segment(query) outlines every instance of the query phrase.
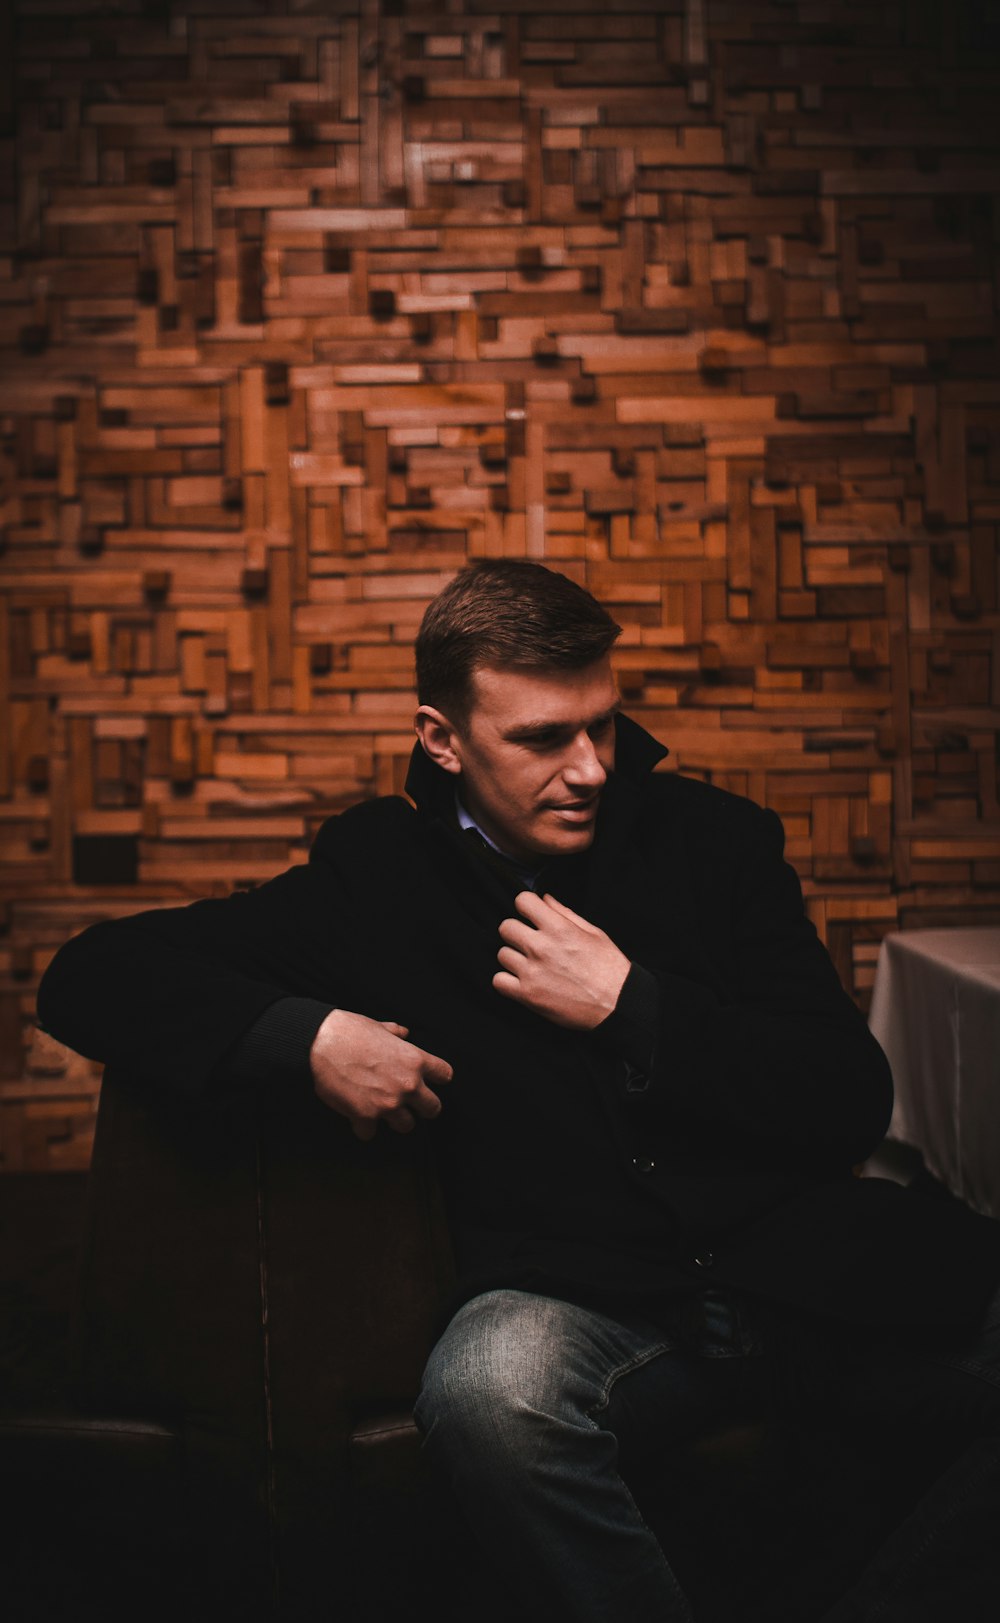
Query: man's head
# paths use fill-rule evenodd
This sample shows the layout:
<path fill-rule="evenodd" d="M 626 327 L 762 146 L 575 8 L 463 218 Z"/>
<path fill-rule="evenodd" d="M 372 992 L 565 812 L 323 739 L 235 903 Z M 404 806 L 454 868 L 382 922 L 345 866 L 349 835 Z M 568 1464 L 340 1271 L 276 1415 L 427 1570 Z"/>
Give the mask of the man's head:
<path fill-rule="evenodd" d="M 466 721 L 473 699 L 473 675 L 483 666 L 530 671 L 579 671 L 606 656 L 621 629 L 591 594 L 565 576 L 534 563 L 520 560 L 482 560 L 461 571 L 429 604 L 417 636 L 415 652 L 419 703 L 441 709 L 456 725 Z"/>
<path fill-rule="evenodd" d="M 479 562 L 459 574 L 428 607 L 417 640 L 418 711 L 415 724 L 425 751 L 441 768 L 457 776 L 464 805 L 486 833 L 509 854 L 529 860 L 581 851 L 591 844 L 601 789 L 614 763 L 614 715 L 619 705 L 608 654 L 621 629 L 591 595 L 565 577 L 530 562 L 504 560 Z"/>

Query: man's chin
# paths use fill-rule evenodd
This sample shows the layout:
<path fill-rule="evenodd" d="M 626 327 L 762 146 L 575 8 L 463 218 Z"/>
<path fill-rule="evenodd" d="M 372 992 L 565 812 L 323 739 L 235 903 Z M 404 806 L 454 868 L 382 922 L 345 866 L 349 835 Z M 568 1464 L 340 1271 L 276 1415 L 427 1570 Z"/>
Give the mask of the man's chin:
<path fill-rule="evenodd" d="M 536 854 L 541 860 L 575 854 L 589 849 L 594 839 L 596 824 L 596 814 L 586 822 L 568 823 L 553 831 L 546 830 L 544 835 L 540 836 L 535 845 Z"/>

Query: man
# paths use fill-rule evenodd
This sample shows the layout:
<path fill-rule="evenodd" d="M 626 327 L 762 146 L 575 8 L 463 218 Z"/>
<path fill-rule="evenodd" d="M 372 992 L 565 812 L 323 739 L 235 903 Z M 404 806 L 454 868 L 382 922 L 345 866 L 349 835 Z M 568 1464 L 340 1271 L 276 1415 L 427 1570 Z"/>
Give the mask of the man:
<path fill-rule="evenodd" d="M 251 892 L 96 926 L 62 949 L 42 984 L 38 1009 L 47 1028 L 80 1051 L 126 1066 L 152 1086 L 201 1093 L 269 1077 L 309 1086 L 365 1140 L 380 1126 L 435 1135 L 459 1261 L 457 1309 L 429 1361 L 416 1413 L 432 1463 L 450 1480 L 488 1559 L 516 1574 L 521 1608 L 570 1623 L 667 1623 L 693 1613 L 626 1483 L 652 1463 L 667 1472 L 675 1444 L 765 1402 L 777 1361 L 796 1362 L 806 1380 L 848 1350 L 839 1399 L 848 1407 L 896 1405 L 947 1432 L 956 1460 L 832 1620 L 936 1618 L 959 1564 L 985 1597 L 997 1571 L 976 1539 L 977 1515 L 1000 1500 L 998 1314 L 983 1320 L 1000 1268 L 994 1225 L 851 1172 L 884 1134 L 892 1089 L 885 1062 L 807 922 L 776 816 L 699 782 L 650 772 L 667 751 L 620 713 L 609 658 L 619 627 L 583 589 L 536 564 L 485 561 L 462 572 L 430 605 L 417 640 L 418 734 L 406 800 L 362 803 L 323 825 L 308 863 Z"/>

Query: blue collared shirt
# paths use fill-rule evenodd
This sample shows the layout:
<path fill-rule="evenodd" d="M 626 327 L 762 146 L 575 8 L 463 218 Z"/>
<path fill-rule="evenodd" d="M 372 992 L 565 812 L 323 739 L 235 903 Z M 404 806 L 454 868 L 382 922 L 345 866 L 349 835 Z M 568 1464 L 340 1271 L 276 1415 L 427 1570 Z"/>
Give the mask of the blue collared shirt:
<path fill-rule="evenodd" d="M 511 865 L 521 877 L 526 889 L 535 890 L 541 871 L 541 866 L 530 867 L 503 850 L 483 830 L 468 812 L 456 791 L 455 799 L 456 811 L 460 827 L 464 830 L 473 829 L 481 839 L 507 863 Z"/>

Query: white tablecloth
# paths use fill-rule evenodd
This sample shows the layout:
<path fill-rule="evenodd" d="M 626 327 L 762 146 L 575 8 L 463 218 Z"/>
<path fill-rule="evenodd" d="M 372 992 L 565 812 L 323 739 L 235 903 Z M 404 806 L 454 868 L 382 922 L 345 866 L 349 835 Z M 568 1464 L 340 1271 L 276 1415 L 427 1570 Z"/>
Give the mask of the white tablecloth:
<path fill-rule="evenodd" d="M 987 1215 L 1000 1216 L 1000 927 L 903 931 L 886 937 L 879 953 L 869 1024 L 889 1059 L 897 1089 L 890 1136 L 919 1148 L 929 1169 L 954 1193 Z"/>

